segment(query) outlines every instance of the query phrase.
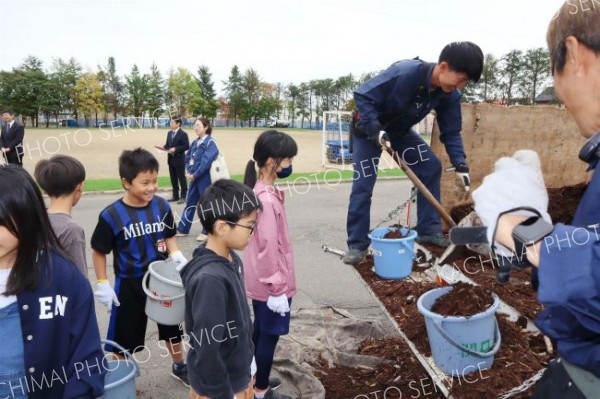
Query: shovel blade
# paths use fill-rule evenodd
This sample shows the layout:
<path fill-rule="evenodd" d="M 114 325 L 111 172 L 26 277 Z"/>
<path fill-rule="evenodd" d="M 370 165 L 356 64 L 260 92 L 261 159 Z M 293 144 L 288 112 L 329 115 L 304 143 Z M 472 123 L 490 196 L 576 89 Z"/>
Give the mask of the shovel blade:
<path fill-rule="evenodd" d="M 451 228 L 449 233 L 451 242 L 456 245 L 479 244 L 488 244 L 487 233 L 487 226 L 475 226 L 473 227 L 455 227 Z"/>

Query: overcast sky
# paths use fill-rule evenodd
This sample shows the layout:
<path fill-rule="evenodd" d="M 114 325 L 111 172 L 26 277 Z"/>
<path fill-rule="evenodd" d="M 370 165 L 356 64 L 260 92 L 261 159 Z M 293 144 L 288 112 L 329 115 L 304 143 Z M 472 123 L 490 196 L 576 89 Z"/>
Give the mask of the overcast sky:
<path fill-rule="evenodd" d="M 545 34 L 548 23 L 564 0 L 248 0 L 2 0 L 0 10 L 0 70 L 8 70 L 19 65 L 27 55 L 33 55 L 44 61 L 45 67 L 50 67 L 53 58 L 75 58 L 86 68 L 96 71 L 98 63 L 104 65 L 109 56 L 115 57 L 119 74 L 128 74 L 135 62 L 146 73 L 154 61 L 163 73 L 174 67 L 186 67 L 195 74 L 199 65 L 207 65 L 220 89 L 222 80 L 226 80 L 233 65 L 238 65 L 242 71 L 253 67 L 263 80 L 270 82 L 294 83 L 323 78 L 336 78 L 349 73 L 359 76 L 363 73 L 383 69 L 396 60 L 417 56 L 434 62 L 444 45 L 451 41 L 470 40 L 480 45 L 484 52 L 500 56 L 513 49 L 525 50 L 535 47 L 545 47 Z"/>

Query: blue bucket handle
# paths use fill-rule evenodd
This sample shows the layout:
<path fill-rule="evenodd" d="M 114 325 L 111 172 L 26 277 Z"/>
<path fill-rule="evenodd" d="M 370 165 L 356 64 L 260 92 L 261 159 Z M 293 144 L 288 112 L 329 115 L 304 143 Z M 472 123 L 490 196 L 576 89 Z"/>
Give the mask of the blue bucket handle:
<path fill-rule="evenodd" d="M 414 249 L 408 242 L 403 240 L 404 241 L 400 241 L 400 244 L 412 255 L 412 259 L 414 259 L 416 256 L 414 250 Z"/>
<path fill-rule="evenodd" d="M 136 377 L 140 377 L 140 370 L 139 366 L 135 360 L 135 359 L 129 352 L 129 351 L 116 342 L 106 339 L 101 339 L 101 343 L 110 345 L 120 350 L 124 354 L 127 359 L 127 361 L 131 361 L 134 365 L 134 369 L 132 373 L 134 372 Z M 122 381 L 131 377 L 131 373 L 117 381 L 108 384 L 104 386 L 105 391 L 113 388 L 122 384 Z"/>
<path fill-rule="evenodd" d="M 464 347 L 457 342 L 446 332 L 442 326 L 443 320 L 432 320 L 436 329 L 444 338 L 454 346 L 464 352 L 480 358 L 488 357 L 493 356 L 497 353 L 500 348 L 501 344 L 501 337 L 498 322 L 495 316 L 494 318 L 495 326 L 494 338 L 496 342 L 494 346 L 491 351 L 486 352 L 482 352 L 474 351 L 470 349 Z"/>

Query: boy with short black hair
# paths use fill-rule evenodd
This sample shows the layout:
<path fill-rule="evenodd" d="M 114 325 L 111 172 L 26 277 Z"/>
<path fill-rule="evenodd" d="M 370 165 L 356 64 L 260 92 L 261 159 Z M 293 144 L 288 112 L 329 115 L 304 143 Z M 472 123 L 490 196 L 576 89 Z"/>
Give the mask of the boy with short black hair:
<path fill-rule="evenodd" d="M 180 271 L 185 289 L 185 324 L 191 347 L 187 356 L 192 399 L 232 399 L 254 399 L 251 365 L 253 359 L 252 324 L 244 288 L 241 260 L 233 250 L 242 250 L 248 245 L 256 224 L 257 210 L 261 208 L 260 201 L 249 187 L 232 180 L 222 179 L 208 187 L 201 198 L 198 209 L 199 218 L 208 235 L 207 243 L 195 249 L 193 260 Z M 201 341 L 207 331 L 211 331 L 212 341 Z"/>
<path fill-rule="evenodd" d="M 95 295 L 98 300 L 109 308 L 111 315 L 108 330 L 107 338 L 120 344 L 131 353 L 144 349 L 147 318 L 145 311 L 146 296 L 142 287 L 142 279 L 148 268 L 150 263 L 160 260 L 166 260 L 168 256 L 179 265 L 188 263 L 176 244 L 174 222 L 170 206 L 164 198 L 156 195 L 159 165 L 155 157 L 141 147 L 132 151 L 124 150 L 119 159 L 119 172 L 122 184 L 126 192 L 125 196 L 107 207 L 100 213 L 99 220 L 92 237 L 93 263 L 98 281 Z M 189 387 L 187 375 L 187 367 L 184 362 L 181 344 L 181 332 L 178 325 L 170 326 L 158 324 L 159 340 L 164 340 L 173 361 L 171 375 Z M 111 287 L 107 278 L 106 256 L 113 251 L 113 262 L 115 277 L 115 291 Z M 107 349 L 117 353 L 116 349 L 107 344 Z"/>
<path fill-rule="evenodd" d="M 87 279 L 88 275 L 85 251 L 86 245 L 84 229 L 75 222 L 71 216 L 72 209 L 79 201 L 82 195 L 86 172 L 82 163 L 73 157 L 65 155 L 56 155 L 48 159 L 41 160 L 36 164 L 34 175 L 38 184 L 50 198 L 50 205 L 47 210 L 53 230 L 62 246 Z"/>

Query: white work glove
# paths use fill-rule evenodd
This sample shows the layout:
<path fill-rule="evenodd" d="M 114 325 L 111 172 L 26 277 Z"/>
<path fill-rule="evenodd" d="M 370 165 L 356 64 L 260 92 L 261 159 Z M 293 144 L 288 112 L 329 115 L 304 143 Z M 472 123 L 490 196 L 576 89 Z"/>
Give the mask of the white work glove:
<path fill-rule="evenodd" d="M 378 144 L 384 151 L 386 148 L 391 148 L 391 143 L 388 135 L 385 131 L 381 130 L 378 135 Z"/>
<path fill-rule="evenodd" d="M 170 256 L 171 261 L 173 261 L 176 265 L 176 271 L 180 271 L 187 265 L 188 261 L 184 256 L 181 251 L 176 251 L 170 254 Z"/>
<path fill-rule="evenodd" d="M 113 303 L 116 307 L 121 305 L 115 292 L 111 287 L 109 281 L 103 281 L 97 283 L 96 290 L 94 294 L 97 300 L 106 306 L 110 313 Z"/>
<path fill-rule="evenodd" d="M 251 364 L 251 376 L 254 376 L 256 374 L 257 370 L 257 366 L 255 361 L 255 357 L 253 356 Z"/>
<path fill-rule="evenodd" d="M 493 236 L 500 213 L 519 207 L 531 207 L 539 211 L 543 219 L 551 223 L 551 218 L 547 211 L 548 207 L 548 196 L 541 170 L 541 166 L 538 154 L 531 150 L 519 150 L 510 157 L 502 157 L 495 164 L 494 172 L 484 178 L 482 185 L 473 192 L 472 196 L 475 203 L 475 209 L 484 225 L 488 226 L 487 233 L 488 240 L 491 246 Z M 498 254 L 509 257 L 513 255 L 511 251 L 498 243 L 494 243 Z M 523 211 L 518 211 L 513 214 L 531 216 L 531 212 Z"/>
<path fill-rule="evenodd" d="M 445 169 L 445 171 L 450 172 L 455 172 L 463 187 L 466 192 L 470 192 L 471 181 L 469 172 L 469 168 L 465 163 L 450 167 Z"/>
<path fill-rule="evenodd" d="M 282 317 L 285 316 L 285 313 L 290 311 L 288 300 L 285 294 L 275 297 L 269 295 L 267 303 L 268 308 L 274 312 L 280 314 Z"/>

